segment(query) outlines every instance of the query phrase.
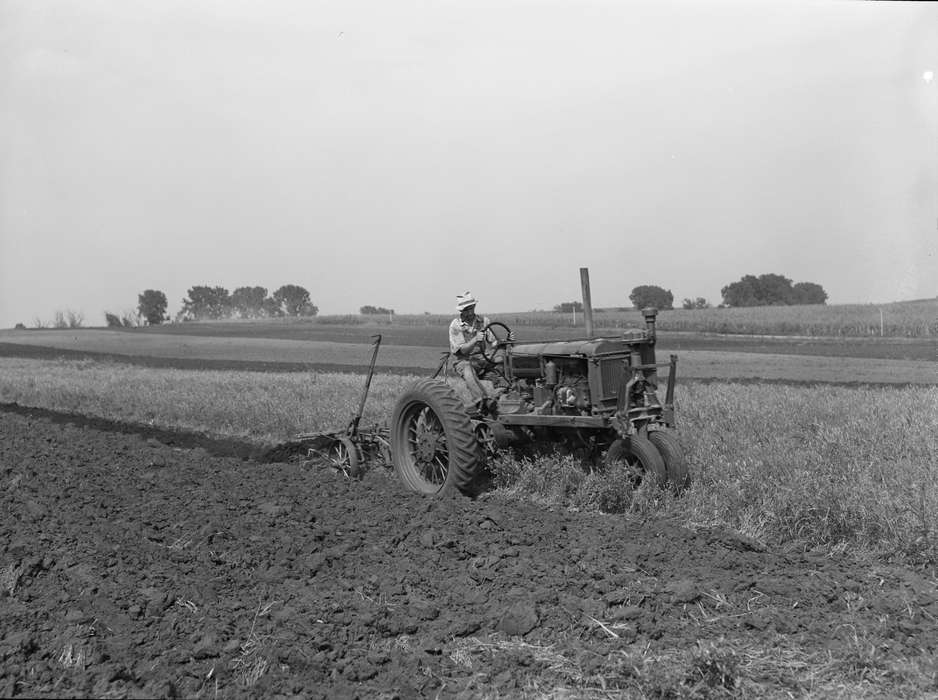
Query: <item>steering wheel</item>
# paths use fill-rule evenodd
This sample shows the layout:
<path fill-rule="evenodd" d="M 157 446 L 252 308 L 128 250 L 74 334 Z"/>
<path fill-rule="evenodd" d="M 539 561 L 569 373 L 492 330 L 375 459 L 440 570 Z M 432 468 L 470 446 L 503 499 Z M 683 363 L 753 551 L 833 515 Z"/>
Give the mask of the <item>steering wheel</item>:
<path fill-rule="evenodd" d="M 495 338 L 495 342 L 491 351 L 491 355 L 487 353 L 488 344 L 483 344 L 481 353 L 484 359 L 489 363 L 496 366 L 499 362 L 494 355 L 500 347 L 508 342 L 508 337 L 512 332 L 510 328 L 502 322 L 495 321 L 489 323 L 484 327 L 482 332 L 487 337 L 489 333 Z M 503 334 L 494 332 L 495 327 L 502 328 L 504 337 L 499 337 Z"/>

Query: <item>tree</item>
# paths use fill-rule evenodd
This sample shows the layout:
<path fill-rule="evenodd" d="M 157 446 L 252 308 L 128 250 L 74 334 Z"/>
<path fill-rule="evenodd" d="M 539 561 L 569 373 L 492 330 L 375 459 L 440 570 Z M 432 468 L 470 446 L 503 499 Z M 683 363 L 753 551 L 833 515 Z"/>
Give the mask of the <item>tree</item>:
<path fill-rule="evenodd" d="M 66 316 L 69 328 L 80 328 L 83 326 L 84 316 L 81 311 L 66 310 Z"/>
<path fill-rule="evenodd" d="M 360 308 L 360 314 L 365 315 L 393 315 L 395 310 L 379 306 L 366 305 L 361 307 Z"/>
<path fill-rule="evenodd" d="M 282 306 L 272 297 L 269 296 L 264 299 L 262 304 L 263 314 L 271 318 L 278 317 L 282 317 L 284 313 Z"/>
<path fill-rule="evenodd" d="M 251 287 L 238 287 L 231 295 L 231 307 L 233 311 L 238 313 L 241 318 L 256 318 L 265 315 L 264 302 L 267 297 L 267 288 L 259 286 Z"/>
<path fill-rule="evenodd" d="M 682 308 L 686 310 L 697 310 L 711 308 L 709 303 L 704 297 L 698 297 L 695 299 L 685 298 L 683 301 Z"/>
<path fill-rule="evenodd" d="M 763 274 L 759 276 L 746 275 L 739 280 L 722 288 L 721 292 L 725 305 L 741 307 L 802 304 L 823 304 L 828 296 L 822 287 L 814 283 L 802 282 L 793 286 L 791 280 L 779 274 Z"/>
<path fill-rule="evenodd" d="M 319 308 L 311 302 L 308 301 L 300 308 L 299 313 L 300 316 L 309 317 L 314 317 L 318 314 Z"/>
<path fill-rule="evenodd" d="M 825 305 L 828 296 L 822 286 L 818 284 L 809 282 L 800 282 L 795 284 L 793 288 L 795 303 L 808 305 L 815 304 Z"/>
<path fill-rule="evenodd" d="M 760 290 L 765 303 L 772 305 L 789 305 L 794 303 L 794 295 L 792 285 L 792 281 L 788 278 L 782 275 L 772 273 L 760 275 L 758 279 Z"/>
<path fill-rule="evenodd" d="M 288 316 L 315 316 L 318 312 L 318 308 L 310 302 L 310 293 L 300 285 L 288 284 L 281 287 L 274 292 L 273 299 Z"/>
<path fill-rule="evenodd" d="M 743 307 L 756 306 L 761 304 L 761 296 L 758 279 L 752 275 L 746 275 L 738 281 L 725 286 L 721 290 L 721 294 L 725 305 Z"/>
<path fill-rule="evenodd" d="M 654 285 L 643 285 L 634 288 L 629 297 L 635 309 L 641 309 L 652 306 L 662 310 L 668 310 L 673 309 L 673 295 L 671 291 Z"/>
<path fill-rule="evenodd" d="M 162 291 L 150 289 L 148 289 L 138 295 L 138 309 L 139 313 L 146 321 L 149 325 L 156 325 L 162 323 L 166 318 L 166 311 L 168 304 L 166 295 Z"/>
<path fill-rule="evenodd" d="M 196 320 L 225 318 L 230 315 L 231 301 L 228 290 L 220 286 L 212 287 L 202 285 L 189 288 L 187 298 L 182 300 L 183 314 Z"/>
<path fill-rule="evenodd" d="M 570 302 L 564 302 L 553 307 L 553 311 L 556 313 L 562 313 L 583 312 L 583 306 L 582 302 L 576 301 L 572 301 Z"/>

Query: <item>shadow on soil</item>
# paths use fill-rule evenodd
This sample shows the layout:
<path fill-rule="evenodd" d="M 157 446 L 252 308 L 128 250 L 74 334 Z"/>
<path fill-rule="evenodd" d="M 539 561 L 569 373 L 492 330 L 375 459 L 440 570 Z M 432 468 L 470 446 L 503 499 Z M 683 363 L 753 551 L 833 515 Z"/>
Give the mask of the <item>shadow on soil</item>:
<path fill-rule="evenodd" d="M 77 413 L 59 411 L 43 408 L 24 406 L 14 403 L 0 403 L 0 411 L 32 418 L 40 418 L 49 420 L 55 424 L 68 425 L 116 433 L 138 435 L 146 439 L 153 439 L 169 446 L 187 449 L 202 448 L 212 455 L 222 457 L 233 457 L 248 461 L 265 462 L 286 461 L 294 453 L 284 446 L 265 445 L 232 438 L 221 438 L 194 432 L 169 429 L 138 423 L 116 421 Z"/>

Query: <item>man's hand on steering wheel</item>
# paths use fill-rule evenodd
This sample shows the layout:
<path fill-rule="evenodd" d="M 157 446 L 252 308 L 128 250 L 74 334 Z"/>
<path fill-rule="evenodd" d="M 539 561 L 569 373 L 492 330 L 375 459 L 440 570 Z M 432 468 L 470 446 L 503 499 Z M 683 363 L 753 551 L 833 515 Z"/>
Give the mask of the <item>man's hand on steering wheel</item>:
<path fill-rule="evenodd" d="M 508 326 L 501 322 L 495 321 L 486 325 L 482 331 L 482 333 L 485 337 L 489 337 L 489 333 L 495 339 L 490 353 L 486 343 L 482 345 L 482 355 L 486 361 L 492 364 L 498 364 L 499 360 L 494 356 L 498 349 L 503 346 L 514 341 L 514 333 Z M 499 332 L 496 332 L 496 328 L 503 329 Z"/>

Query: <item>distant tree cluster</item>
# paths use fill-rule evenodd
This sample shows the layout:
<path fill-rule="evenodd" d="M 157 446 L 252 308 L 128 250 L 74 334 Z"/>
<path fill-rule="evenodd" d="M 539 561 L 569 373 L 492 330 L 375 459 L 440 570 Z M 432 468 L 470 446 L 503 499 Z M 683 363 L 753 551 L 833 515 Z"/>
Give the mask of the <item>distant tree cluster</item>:
<path fill-rule="evenodd" d="M 199 320 L 233 318 L 252 318 L 296 316 L 312 317 L 318 315 L 318 307 L 311 302 L 309 291 L 300 285 L 289 284 L 281 286 L 269 296 L 266 288 L 258 286 L 237 288 L 231 293 L 223 287 L 217 286 L 199 285 L 191 287 L 182 302 L 182 308 L 177 316 L 178 320 Z"/>
<path fill-rule="evenodd" d="M 695 299 L 685 298 L 682 304 L 682 308 L 686 310 L 697 310 L 711 308 L 709 303 L 704 297 L 698 297 Z"/>
<path fill-rule="evenodd" d="M 139 310 L 128 310 L 118 314 L 109 312 L 105 312 L 105 319 L 108 327 L 118 328 L 123 327 L 137 327 L 143 325 L 144 319 Z"/>
<path fill-rule="evenodd" d="M 655 307 L 660 310 L 668 310 L 673 309 L 673 304 L 674 298 L 672 292 L 661 287 L 653 285 L 642 285 L 634 288 L 629 297 L 632 304 L 635 309 L 641 309 L 649 307 Z"/>
<path fill-rule="evenodd" d="M 553 307 L 553 311 L 557 313 L 562 313 L 583 312 L 583 304 L 579 301 L 570 301 L 561 303 Z"/>
<path fill-rule="evenodd" d="M 393 315 L 395 310 L 379 306 L 365 305 L 359 308 L 360 314 L 365 315 Z"/>
<path fill-rule="evenodd" d="M 758 276 L 748 275 L 722 288 L 723 303 L 728 306 L 743 307 L 778 305 L 800 305 L 825 304 L 828 296 L 821 285 L 810 282 L 800 282 L 795 284 L 787 277 L 777 274 L 763 274 Z"/>
<path fill-rule="evenodd" d="M 37 316 L 33 320 L 33 328 L 38 329 L 54 328 L 57 329 L 73 329 L 83 327 L 84 320 L 84 316 L 83 312 L 69 309 L 67 310 L 58 310 L 54 312 L 53 320 L 50 323 Z M 18 323 L 17 328 L 21 326 L 25 329 L 25 325 Z"/>

